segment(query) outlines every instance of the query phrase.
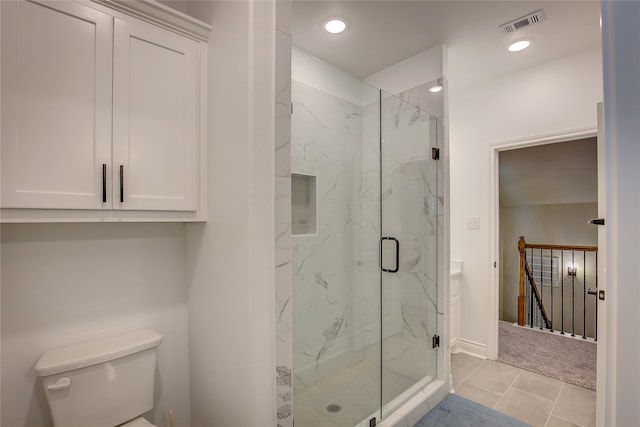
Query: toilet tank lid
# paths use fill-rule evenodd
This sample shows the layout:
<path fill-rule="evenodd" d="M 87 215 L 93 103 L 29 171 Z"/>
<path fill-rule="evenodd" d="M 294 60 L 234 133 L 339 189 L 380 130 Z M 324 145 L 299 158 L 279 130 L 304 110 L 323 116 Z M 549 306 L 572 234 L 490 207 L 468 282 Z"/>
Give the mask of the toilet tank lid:
<path fill-rule="evenodd" d="M 36 364 L 35 368 L 37 375 L 42 377 L 82 368 L 120 358 L 158 346 L 162 339 L 162 335 L 150 329 L 146 329 L 92 341 L 52 350 L 42 355 Z"/>

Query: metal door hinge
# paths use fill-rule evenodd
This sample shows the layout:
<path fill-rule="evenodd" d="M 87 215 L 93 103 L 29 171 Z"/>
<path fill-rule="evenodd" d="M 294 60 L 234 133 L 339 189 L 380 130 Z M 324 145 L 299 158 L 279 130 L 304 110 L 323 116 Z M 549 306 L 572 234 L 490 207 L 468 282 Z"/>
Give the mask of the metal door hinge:
<path fill-rule="evenodd" d="M 439 160 L 440 156 L 440 149 L 436 147 L 432 147 L 432 160 Z"/>
<path fill-rule="evenodd" d="M 434 335 L 432 338 L 432 348 L 439 348 L 440 346 L 440 339 L 439 335 Z"/>

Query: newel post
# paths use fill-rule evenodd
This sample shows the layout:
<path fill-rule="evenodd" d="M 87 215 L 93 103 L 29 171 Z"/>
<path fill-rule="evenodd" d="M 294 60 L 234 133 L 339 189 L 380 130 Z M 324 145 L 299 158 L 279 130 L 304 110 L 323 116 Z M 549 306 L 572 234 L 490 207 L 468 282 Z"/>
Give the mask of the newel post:
<path fill-rule="evenodd" d="M 520 236 L 518 243 L 518 250 L 520 254 L 520 261 L 519 284 L 518 307 L 518 326 L 525 326 L 525 310 L 526 306 L 525 287 L 525 240 L 524 236 Z"/>

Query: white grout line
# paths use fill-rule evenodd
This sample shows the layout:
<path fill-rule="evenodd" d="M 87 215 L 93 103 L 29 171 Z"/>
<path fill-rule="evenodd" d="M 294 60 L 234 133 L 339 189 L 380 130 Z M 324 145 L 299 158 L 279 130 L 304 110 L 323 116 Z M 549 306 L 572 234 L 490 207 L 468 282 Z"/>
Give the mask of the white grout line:
<path fill-rule="evenodd" d="M 554 404 L 550 412 L 546 422 L 545 425 L 545 427 L 549 424 L 550 419 L 556 406 L 560 396 L 566 384 L 563 381 L 562 386 L 554 402 Z M 569 420 L 564 420 L 567 421 Z"/>
<path fill-rule="evenodd" d="M 510 385 L 506 388 L 504 392 L 500 398 L 492 408 L 494 410 L 503 399 L 506 394 L 516 381 L 519 377 L 525 371 L 520 368 L 516 368 L 520 370 L 520 372 L 514 379 Z"/>
<path fill-rule="evenodd" d="M 460 385 L 466 381 L 471 375 L 483 365 L 486 360 L 487 359 L 482 360 L 481 358 L 482 361 L 477 367 L 472 369 L 469 374 L 468 374 L 460 381 L 458 385 Z M 467 369 L 459 367 L 457 368 L 461 369 L 468 370 Z M 453 363 L 451 363 L 451 368 L 454 368 L 453 367 Z M 453 385 L 453 381 L 452 381 L 451 385 L 454 389 Z M 472 356 L 472 357 L 477 358 L 476 356 Z M 451 372 L 451 376 L 453 377 L 453 375 Z"/>
<path fill-rule="evenodd" d="M 473 375 L 486 361 L 487 360 L 483 360 L 478 366 L 470 371 L 470 373 L 458 384 L 462 384 L 463 383 Z"/>
<path fill-rule="evenodd" d="M 570 424 L 577 425 L 575 426 L 582 427 L 586 427 L 581 424 L 578 424 L 574 421 L 568 420 L 564 418 L 557 415 L 553 415 L 554 417 L 559 419 Z"/>

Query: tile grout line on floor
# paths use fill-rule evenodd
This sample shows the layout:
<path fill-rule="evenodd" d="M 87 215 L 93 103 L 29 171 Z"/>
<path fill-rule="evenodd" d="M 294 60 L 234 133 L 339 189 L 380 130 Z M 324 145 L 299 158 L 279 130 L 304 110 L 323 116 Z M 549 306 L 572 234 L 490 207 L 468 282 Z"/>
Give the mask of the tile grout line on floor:
<path fill-rule="evenodd" d="M 487 360 L 488 359 L 482 359 L 484 360 L 480 363 L 467 374 L 464 379 L 460 381 L 459 385 L 461 385 L 463 383 L 473 375 Z M 466 353 L 462 353 L 474 357 L 476 357 Z"/>
<path fill-rule="evenodd" d="M 552 416 L 554 416 L 553 413 L 556 407 L 556 406 L 561 394 L 565 387 L 566 383 L 563 382 L 562 387 L 561 387 L 559 392 L 554 401 L 553 407 L 552 407 L 550 412 L 545 423 L 545 427 L 549 424 L 550 421 Z"/>
<path fill-rule="evenodd" d="M 520 371 L 518 374 L 511 383 L 505 390 L 503 393 L 502 392 L 499 400 L 493 405 L 492 409 L 498 408 L 497 407 L 509 390 L 517 380 L 522 374 L 523 370 L 521 368 Z"/>

